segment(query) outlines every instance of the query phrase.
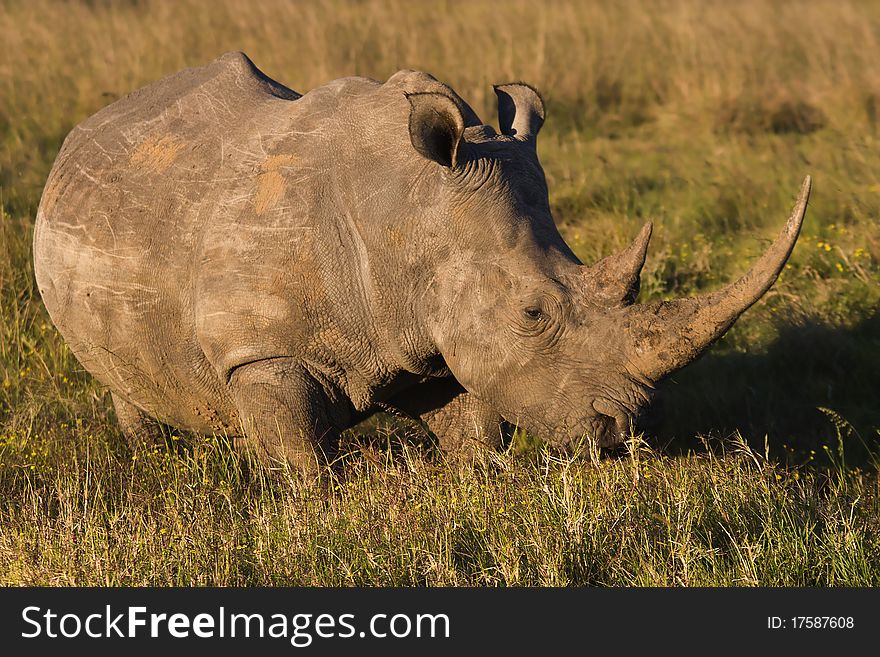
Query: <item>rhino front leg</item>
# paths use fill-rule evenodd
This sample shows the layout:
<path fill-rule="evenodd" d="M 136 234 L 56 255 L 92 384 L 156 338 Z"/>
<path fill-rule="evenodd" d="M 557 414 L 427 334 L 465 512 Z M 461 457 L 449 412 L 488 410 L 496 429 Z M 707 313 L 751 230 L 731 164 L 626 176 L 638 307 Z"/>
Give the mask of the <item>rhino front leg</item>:
<path fill-rule="evenodd" d="M 332 400 L 326 389 L 307 371 L 290 359 L 280 358 L 256 362 L 237 368 L 231 377 L 230 385 L 242 425 L 244 446 L 270 462 L 286 462 L 307 476 L 320 477 L 332 460 L 341 427 L 345 425 L 344 410 L 340 409 L 341 404 Z"/>
<path fill-rule="evenodd" d="M 498 448 L 502 443 L 503 419 L 492 407 L 465 390 L 453 377 L 425 381 L 401 393 L 391 400 L 391 404 L 407 414 L 420 418 L 439 439 L 441 448 L 444 452 L 468 455 L 483 447 Z"/>

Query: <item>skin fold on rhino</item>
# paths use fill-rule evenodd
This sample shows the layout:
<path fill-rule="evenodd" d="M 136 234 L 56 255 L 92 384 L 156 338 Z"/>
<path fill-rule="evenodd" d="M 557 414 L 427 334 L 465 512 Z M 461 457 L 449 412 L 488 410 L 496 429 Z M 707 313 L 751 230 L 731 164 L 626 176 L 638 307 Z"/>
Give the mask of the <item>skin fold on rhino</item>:
<path fill-rule="evenodd" d="M 80 363 L 110 389 L 123 432 L 132 441 L 151 440 L 157 421 L 198 433 L 229 432 L 270 460 L 285 461 L 306 472 L 320 472 L 341 432 L 379 409 L 391 407 L 426 422 L 447 449 L 499 443 L 504 420 L 562 445 L 585 438 L 602 447 L 619 443 L 642 414 L 658 381 L 697 358 L 773 284 L 797 240 L 811 186 L 807 177 L 790 219 L 768 250 L 741 280 L 707 296 L 635 305 L 651 229 L 648 223 L 628 249 L 585 267 L 563 241 L 551 217 L 546 182 L 536 154 L 536 137 L 546 115 L 540 95 L 524 83 L 496 86 L 500 134 L 485 124 L 453 90 L 423 72 L 399 71 L 384 83 L 357 77 L 339 79 L 301 95 L 266 77 L 242 53 L 230 53 L 203 67 L 184 70 L 125 96 L 80 124 L 68 135 L 51 171 L 38 210 L 34 246 L 36 280 L 49 314 Z"/>

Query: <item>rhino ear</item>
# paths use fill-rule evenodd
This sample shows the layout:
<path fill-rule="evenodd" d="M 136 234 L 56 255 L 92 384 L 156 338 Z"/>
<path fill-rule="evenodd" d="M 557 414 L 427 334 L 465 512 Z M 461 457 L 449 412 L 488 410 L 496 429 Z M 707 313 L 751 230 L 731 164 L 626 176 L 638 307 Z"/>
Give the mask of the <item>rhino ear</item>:
<path fill-rule="evenodd" d="M 413 147 L 424 157 L 446 167 L 456 167 L 457 157 L 464 129 L 464 121 L 461 111 L 452 98 L 440 93 L 414 93 L 406 96 L 412 106 L 409 119 L 409 132 Z"/>
<path fill-rule="evenodd" d="M 516 136 L 524 140 L 534 139 L 543 124 L 545 117 L 545 106 L 539 93 L 532 86 L 522 83 L 513 83 L 502 85 L 497 85 L 493 87 L 498 99 L 498 109 L 499 127 L 503 135 Z"/>

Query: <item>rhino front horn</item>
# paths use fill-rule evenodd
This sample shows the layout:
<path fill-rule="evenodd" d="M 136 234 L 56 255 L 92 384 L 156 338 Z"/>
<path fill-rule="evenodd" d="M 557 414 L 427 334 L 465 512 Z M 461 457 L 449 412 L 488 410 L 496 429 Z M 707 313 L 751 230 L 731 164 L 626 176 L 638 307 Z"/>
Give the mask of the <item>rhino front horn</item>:
<path fill-rule="evenodd" d="M 799 197 L 783 230 L 763 255 L 741 279 L 718 291 L 704 296 L 626 307 L 624 325 L 628 335 L 627 351 L 629 359 L 642 375 L 652 381 L 657 381 L 693 361 L 726 332 L 740 315 L 757 301 L 775 282 L 793 249 L 801 228 L 811 189 L 811 178 L 806 176 Z"/>

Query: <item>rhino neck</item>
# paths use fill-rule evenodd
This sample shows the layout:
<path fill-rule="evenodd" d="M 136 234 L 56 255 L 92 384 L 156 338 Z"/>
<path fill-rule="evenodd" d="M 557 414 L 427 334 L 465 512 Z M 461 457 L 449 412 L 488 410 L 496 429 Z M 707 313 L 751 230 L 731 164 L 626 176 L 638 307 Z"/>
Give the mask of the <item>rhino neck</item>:
<path fill-rule="evenodd" d="M 336 159 L 333 167 L 326 170 L 329 199 L 334 209 L 322 218 L 326 228 L 315 232 L 322 236 L 313 260 L 323 263 L 324 288 L 332 295 L 333 327 L 350 346 L 353 353 L 349 362 L 342 364 L 346 372 L 346 389 L 353 398 L 381 400 L 411 376 L 439 376 L 448 374 L 427 322 L 426 306 L 431 304 L 428 291 L 437 271 L 438 260 L 448 248 L 439 246 L 448 239 L 442 231 L 429 229 L 442 219 L 433 191 L 435 182 L 410 161 L 385 160 L 381 166 L 364 167 L 362 158 L 349 159 L 343 156 Z M 361 380 L 360 390 L 352 390 L 354 379 Z M 399 181 L 414 181 L 414 185 L 402 185 Z"/>
<path fill-rule="evenodd" d="M 360 222 L 352 213 L 344 213 L 340 221 L 340 232 L 351 246 L 344 251 L 351 257 L 350 265 L 355 284 L 344 302 L 343 312 L 352 313 L 355 309 L 350 305 L 353 300 L 365 322 L 363 336 L 367 339 L 380 378 L 396 376 L 404 372 L 422 375 L 438 375 L 438 350 L 431 337 L 421 305 L 424 301 L 424 291 L 434 271 L 429 255 L 423 248 L 423 244 L 400 228 L 396 218 L 384 222 L 381 214 L 372 215 L 369 222 Z"/>

